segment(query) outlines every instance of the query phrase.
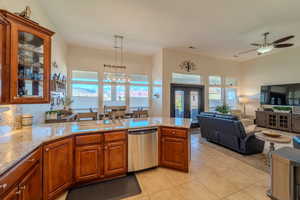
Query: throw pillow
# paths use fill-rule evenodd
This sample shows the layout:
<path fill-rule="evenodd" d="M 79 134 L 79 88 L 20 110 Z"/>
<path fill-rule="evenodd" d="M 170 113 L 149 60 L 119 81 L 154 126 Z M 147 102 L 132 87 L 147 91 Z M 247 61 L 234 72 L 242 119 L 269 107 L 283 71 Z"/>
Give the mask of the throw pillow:
<path fill-rule="evenodd" d="M 256 126 L 254 123 L 253 125 L 249 125 L 244 127 L 245 129 L 246 134 L 250 134 L 254 132 L 256 128 Z"/>

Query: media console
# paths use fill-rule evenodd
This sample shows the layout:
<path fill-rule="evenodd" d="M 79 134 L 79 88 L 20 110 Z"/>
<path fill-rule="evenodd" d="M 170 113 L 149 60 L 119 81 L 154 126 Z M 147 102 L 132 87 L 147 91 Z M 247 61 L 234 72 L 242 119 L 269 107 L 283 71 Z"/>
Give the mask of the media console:
<path fill-rule="evenodd" d="M 286 113 L 267 111 L 256 111 L 256 122 L 257 126 L 268 128 L 275 129 L 292 132 L 300 133 L 300 114 Z"/>

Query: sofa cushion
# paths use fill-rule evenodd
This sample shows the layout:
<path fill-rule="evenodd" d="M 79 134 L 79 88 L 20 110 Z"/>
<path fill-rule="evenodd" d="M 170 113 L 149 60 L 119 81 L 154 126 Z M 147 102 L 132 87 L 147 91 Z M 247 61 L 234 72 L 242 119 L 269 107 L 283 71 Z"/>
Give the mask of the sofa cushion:
<path fill-rule="evenodd" d="M 256 127 L 256 125 L 255 124 L 251 124 L 253 125 L 244 126 L 245 132 L 247 135 L 250 134 L 251 134 L 255 131 Z"/>
<path fill-rule="evenodd" d="M 224 119 L 233 120 L 238 120 L 239 119 L 238 116 L 227 114 L 216 114 L 215 117 Z"/>

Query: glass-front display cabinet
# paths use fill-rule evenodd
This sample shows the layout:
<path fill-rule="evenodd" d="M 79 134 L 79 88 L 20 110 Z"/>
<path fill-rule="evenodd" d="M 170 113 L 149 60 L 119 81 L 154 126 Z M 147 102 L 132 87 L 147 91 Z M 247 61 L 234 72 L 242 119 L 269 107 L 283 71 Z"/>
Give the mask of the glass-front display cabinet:
<path fill-rule="evenodd" d="M 0 39 L 2 56 L 1 59 L 1 104 L 19 104 L 42 103 L 50 103 L 50 79 L 51 57 L 51 38 L 54 33 L 51 31 L 40 26 L 36 23 L 30 20 L 13 14 L 6 11 L 1 10 L 0 25 L 0 29 L 1 33 L 4 37 Z"/>

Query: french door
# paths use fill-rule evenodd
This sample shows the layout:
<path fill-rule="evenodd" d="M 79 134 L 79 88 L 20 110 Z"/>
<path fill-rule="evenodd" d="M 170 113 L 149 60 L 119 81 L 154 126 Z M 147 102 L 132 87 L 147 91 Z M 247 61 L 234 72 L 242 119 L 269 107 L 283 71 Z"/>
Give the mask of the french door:
<path fill-rule="evenodd" d="M 204 86 L 200 85 L 193 85 L 175 84 L 171 84 L 171 110 L 170 108 L 171 114 L 170 112 L 171 117 L 182 118 L 188 118 L 197 119 L 197 116 L 199 113 L 204 111 Z"/>

